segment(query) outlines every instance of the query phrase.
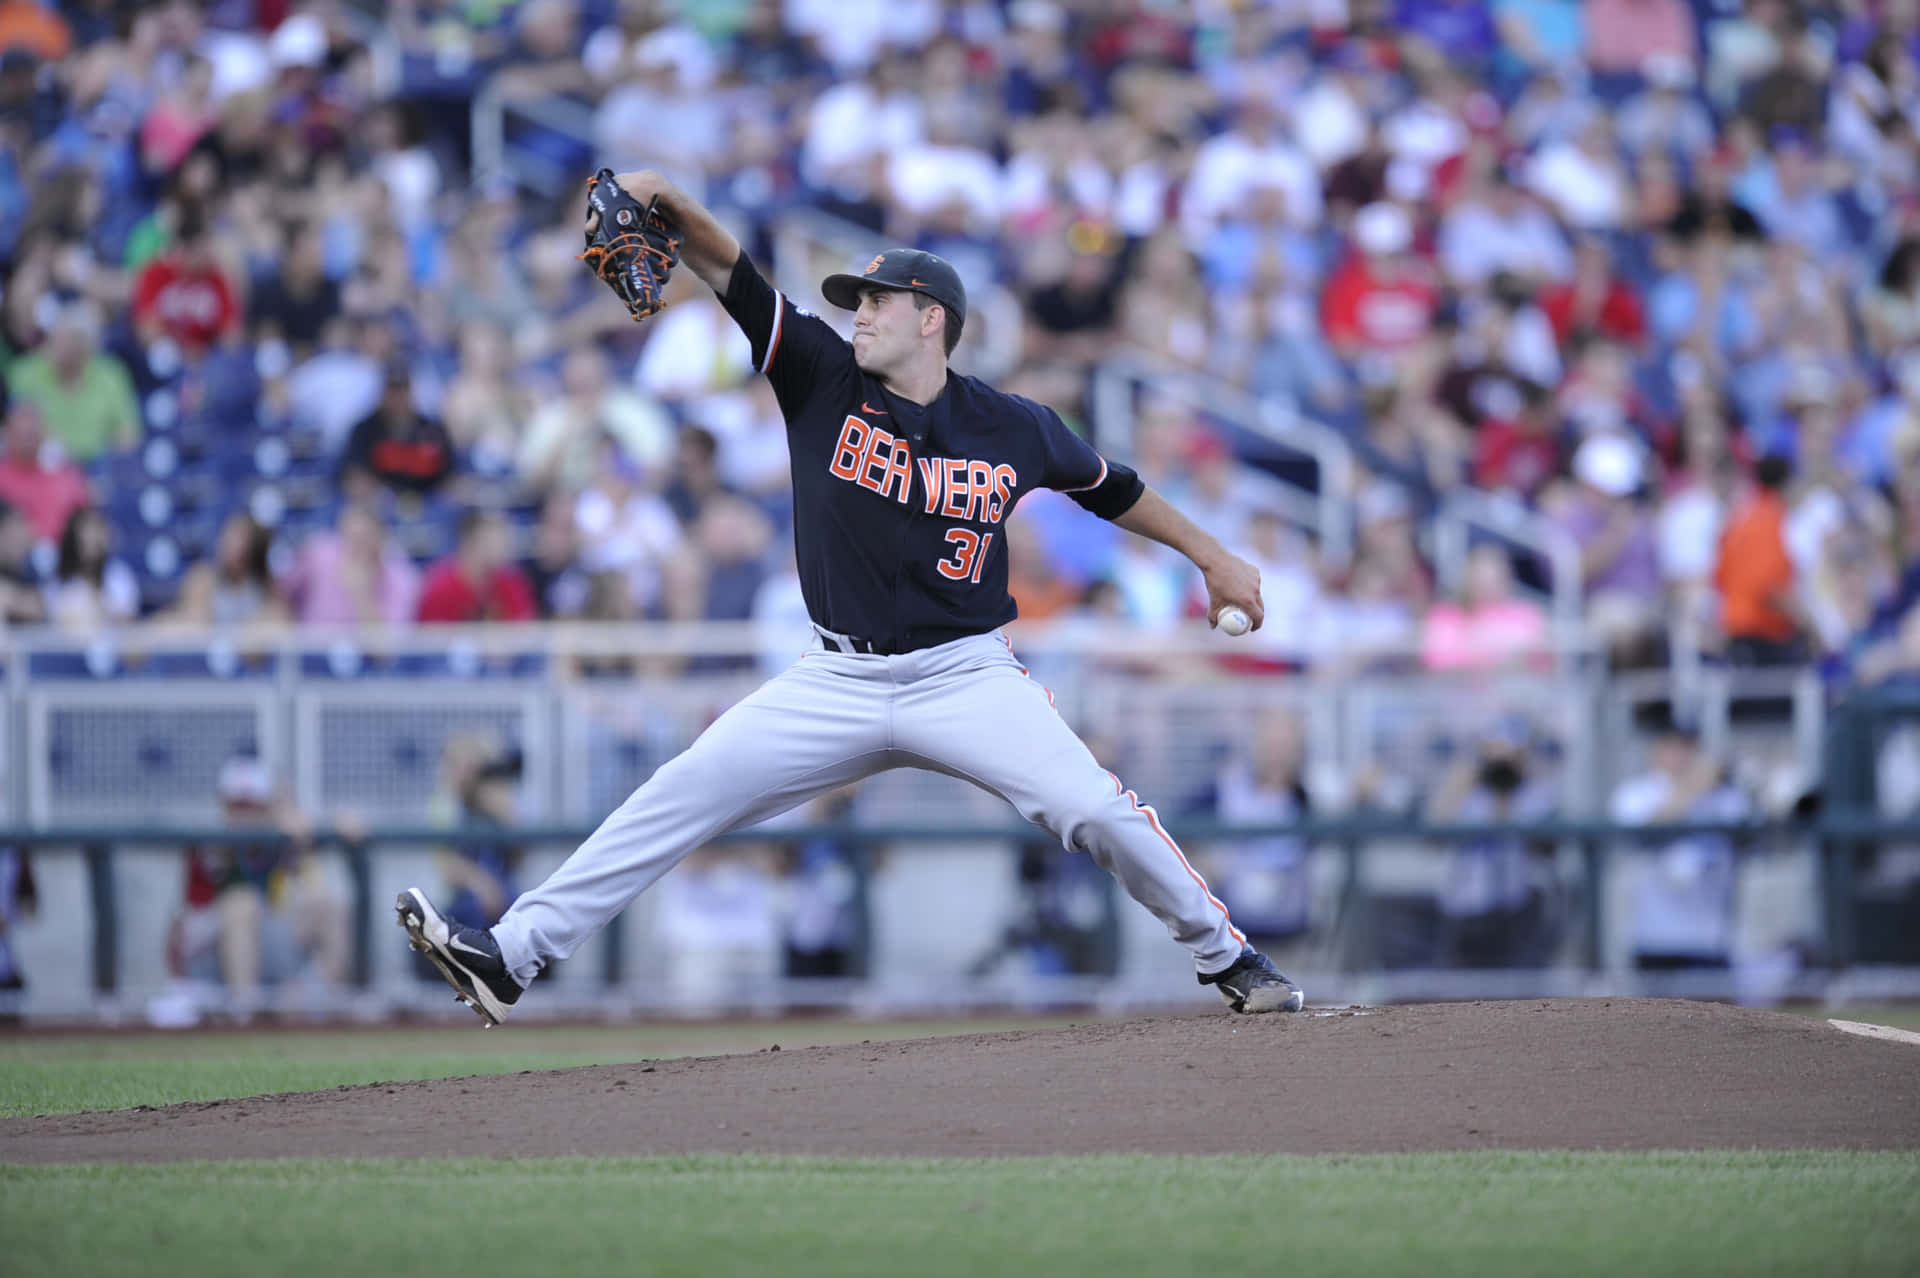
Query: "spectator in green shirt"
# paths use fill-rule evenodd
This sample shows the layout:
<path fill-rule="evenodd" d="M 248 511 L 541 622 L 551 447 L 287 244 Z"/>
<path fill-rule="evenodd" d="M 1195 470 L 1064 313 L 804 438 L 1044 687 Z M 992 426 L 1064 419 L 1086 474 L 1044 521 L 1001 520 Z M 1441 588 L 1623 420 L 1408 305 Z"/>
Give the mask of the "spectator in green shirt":
<path fill-rule="evenodd" d="M 7 374 L 12 392 L 40 403 L 50 438 L 58 441 L 72 459 L 83 464 L 106 452 L 138 446 L 142 436 L 142 425 L 131 380 L 121 361 L 101 349 L 101 319 L 92 303 L 75 302 L 62 309 L 41 347 L 15 362 Z"/>

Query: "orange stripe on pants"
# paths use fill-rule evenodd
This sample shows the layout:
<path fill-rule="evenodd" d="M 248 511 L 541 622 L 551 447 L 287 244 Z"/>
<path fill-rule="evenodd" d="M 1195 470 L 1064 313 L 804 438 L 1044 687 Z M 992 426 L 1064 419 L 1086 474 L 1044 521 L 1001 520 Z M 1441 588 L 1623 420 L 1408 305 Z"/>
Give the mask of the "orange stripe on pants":
<path fill-rule="evenodd" d="M 1129 801 L 1134 809 L 1144 815 L 1156 833 L 1174 853 L 1186 871 L 1201 888 L 1209 900 L 1228 920 L 1229 931 L 1239 943 L 1245 945 L 1245 935 L 1231 923 L 1230 915 L 1226 907 L 1211 891 L 1205 880 L 1191 864 L 1177 844 L 1167 833 L 1158 821 L 1157 814 L 1151 806 L 1142 804 L 1134 791 L 1125 789 L 1117 776 L 1109 769 L 1107 775 L 1113 780 L 1117 794 L 1123 794 Z"/>

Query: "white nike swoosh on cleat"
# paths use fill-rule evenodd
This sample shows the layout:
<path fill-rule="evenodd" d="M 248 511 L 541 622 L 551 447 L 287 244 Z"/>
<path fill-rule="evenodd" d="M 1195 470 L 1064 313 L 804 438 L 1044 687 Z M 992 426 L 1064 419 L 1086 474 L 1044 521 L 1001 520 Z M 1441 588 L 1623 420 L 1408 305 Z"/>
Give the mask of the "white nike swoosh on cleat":
<path fill-rule="evenodd" d="M 448 949 L 454 950 L 484 958 L 493 957 L 485 951 L 467 945 L 460 941 L 457 936 L 450 936 L 446 944 Z"/>

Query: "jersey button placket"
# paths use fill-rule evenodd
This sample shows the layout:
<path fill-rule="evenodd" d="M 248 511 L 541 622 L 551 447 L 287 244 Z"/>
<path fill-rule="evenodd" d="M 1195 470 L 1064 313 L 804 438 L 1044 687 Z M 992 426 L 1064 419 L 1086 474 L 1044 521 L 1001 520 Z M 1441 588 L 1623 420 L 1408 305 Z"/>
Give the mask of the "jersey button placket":
<path fill-rule="evenodd" d="M 914 497 L 912 483 L 918 483 L 925 487 L 925 479 L 918 465 L 919 460 L 927 455 L 925 445 L 930 431 L 923 419 L 919 424 L 908 426 L 908 436 L 912 456 L 915 460 L 913 478 L 909 485 L 908 525 L 909 533 L 905 540 L 907 545 L 914 545 L 917 540 L 913 530 L 938 518 L 938 511 L 927 512 L 925 495 Z M 895 575 L 894 626 L 900 642 L 904 643 L 906 637 L 900 628 L 899 605 L 899 581 L 908 568 L 904 557 Z"/>

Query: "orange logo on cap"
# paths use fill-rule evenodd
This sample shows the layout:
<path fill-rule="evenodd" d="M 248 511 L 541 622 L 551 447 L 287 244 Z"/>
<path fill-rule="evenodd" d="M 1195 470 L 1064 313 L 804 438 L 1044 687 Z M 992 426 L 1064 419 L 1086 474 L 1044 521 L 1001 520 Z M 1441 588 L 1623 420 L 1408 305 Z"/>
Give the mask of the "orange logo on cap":
<path fill-rule="evenodd" d="M 911 278 L 909 283 L 913 286 L 924 287 L 930 287 L 916 278 Z"/>
<path fill-rule="evenodd" d="M 885 254 L 881 254 L 875 256 L 865 268 L 862 274 L 870 275 L 876 272 L 881 265 Z"/>

